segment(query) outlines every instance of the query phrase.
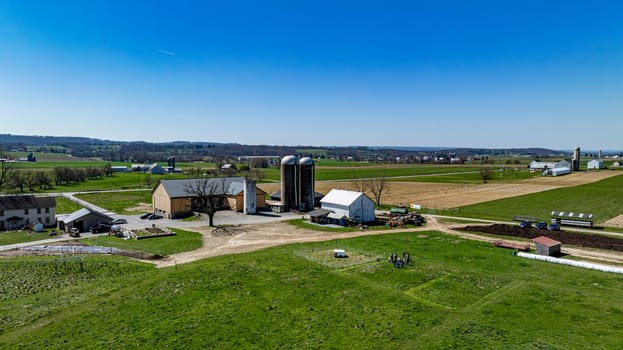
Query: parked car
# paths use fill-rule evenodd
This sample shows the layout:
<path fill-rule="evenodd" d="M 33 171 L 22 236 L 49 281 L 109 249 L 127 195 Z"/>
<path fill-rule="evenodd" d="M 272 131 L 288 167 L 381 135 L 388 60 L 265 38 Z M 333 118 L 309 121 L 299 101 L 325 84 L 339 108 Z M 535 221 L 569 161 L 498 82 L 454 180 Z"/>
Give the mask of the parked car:
<path fill-rule="evenodd" d="M 150 220 L 156 220 L 164 218 L 161 215 L 157 214 L 152 214 L 147 218 Z"/>
<path fill-rule="evenodd" d="M 547 228 L 548 230 L 553 231 L 559 231 L 560 229 L 560 225 L 557 223 L 552 223 L 547 226 Z"/>
<path fill-rule="evenodd" d="M 104 224 L 98 224 L 94 226 L 93 225 L 90 229 L 90 232 L 95 234 L 96 233 L 109 232 L 111 227 L 110 225 Z"/>
<path fill-rule="evenodd" d="M 155 214 L 149 213 L 144 213 L 146 214 L 142 214 L 140 217 L 140 219 L 148 219 L 149 217 L 150 216 Z"/>
<path fill-rule="evenodd" d="M 530 228 L 532 225 L 530 221 L 523 221 L 518 225 L 522 228 Z"/>
<path fill-rule="evenodd" d="M 535 223 L 535 227 L 538 229 L 546 229 L 547 227 L 547 223 L 542 221 Z"/>
<path fill-rule="evenodd" d="M 127 219 L 123 218 L 119 218 L 112 221 L 113 225 L 126 224 L 127 224 Z"/>

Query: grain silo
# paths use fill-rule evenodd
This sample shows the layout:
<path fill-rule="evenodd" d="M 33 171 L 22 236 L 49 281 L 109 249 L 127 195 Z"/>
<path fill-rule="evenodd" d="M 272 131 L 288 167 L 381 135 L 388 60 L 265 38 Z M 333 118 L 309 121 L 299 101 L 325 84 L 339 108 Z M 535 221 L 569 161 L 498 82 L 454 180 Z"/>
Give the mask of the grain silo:
<path fill-rule="evenodd" d="M 298 199 L 299 195 L 298 186 L 298 157 L 294 156 L 287 156 L 281 159 L 281 204 L 286 211 L 293 209 L 298 209 Z"/>
<path fill-rule="evenodd" d="M 314 200 L 315 188 L 314 183 L 315 179 L 314 162 L 311 158 L 307 157 L 299 159 L 299 211 L 309 211 L 314 209 Z"/>
<path fill-rule="evenodd" d="M 577 146 L 574 150 L 573 154 L 572 165 L 572 171 L 579 171 L 580 169 L 580 148 L 578 147 Z"/>

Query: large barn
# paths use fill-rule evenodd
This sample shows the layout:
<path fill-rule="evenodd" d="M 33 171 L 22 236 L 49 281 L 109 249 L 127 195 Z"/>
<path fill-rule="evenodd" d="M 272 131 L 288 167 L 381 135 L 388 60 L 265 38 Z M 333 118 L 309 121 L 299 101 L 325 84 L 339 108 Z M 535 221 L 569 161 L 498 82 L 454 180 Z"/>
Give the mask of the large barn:
<path fill-rule="evenodd" d="M 243 177 L 224 177 L 220 178 L 198 179 L 199 178 L 190 179 L 172 179 L 174 180 L 161 179 L 152 192 L 152 205 L 154 212 L 162 215 L 168 218 L 176 218 L 186 216 L 194 210 L 192 201 L 193 195 L 191 189 L 197 187 L 202 181 L 206 181 L 205 188 L 214 189 L 210 191 L 223 197 L 223 209 L 230 209 L 249 214 L 255 213 L 257 208 L 261 208 L 265 206 L 265 192 L 255 186 L 255 181 L 246 179 Z M 248 188 L 245 192 L 245 187 Z"/>
<path fill-rule="evenodd" d="M 371 222 L 375 220 L 375 203 L 363 193 L 361 192 L 333 189 L 325 196 L 320 200 L 321 208 L 332 211 L 334 213 L 339 216 L 345 216 L 358 222 Z"/>

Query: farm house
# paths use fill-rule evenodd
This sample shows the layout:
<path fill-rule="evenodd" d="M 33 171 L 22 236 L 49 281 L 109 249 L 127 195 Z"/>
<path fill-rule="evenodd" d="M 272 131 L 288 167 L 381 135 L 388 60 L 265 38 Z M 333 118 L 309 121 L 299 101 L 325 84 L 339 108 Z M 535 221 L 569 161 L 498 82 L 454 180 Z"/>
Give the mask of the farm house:
<path fill-rule="evenodd" d="M 597 159 L 593 159 L 587 163 L 587 169 L 591 170 L 592 169 L 604 169 L 605 167 L 603 160 Z"/>
<path fill-rule="evenodd" d="M 225 177 L 221 178 L 199 179 L 188 179 L 160 180 L 152 192 L 152 206 L 155 213 L 161 214 L 168 218 L 182 217 L 190 213 L 193 209 L 192 199 L 193 195 L 188 191 L 192 186 L 200 181 L 204 180 L 208 181 L 206 188 L 214 187 L 214 195 L 223 196 L 223 209 L 230 209 L 242 212 L 245 208 L 245 201 L 248 200 L 247 205 L 248 210 L 246 213 L 252 214 L 256 212 L 256 208 L 261 208 L 265 206 L 265 192 L 255 186 L 255 181 L 246 179 L 243 177 Z M 244 191 L 247 186 L 248 190 Z"/>
<path fill-rule="evenodd" d="M 0 196 L 0 230 L 10 230 L 17 229 L 25 225 L 32 224 L 39 222 L 47 226 L 55 226 L 55 220 L 56 201 L 54 197 L 36 197 L 32 195 L 11 195 L 9 196 Z"/>
<path fill-rule="evenodd" d="M 358 222 L 371 222 L 375 220 L 375 203 L 363 193 L 361 192 L 333 189 L 324 197 L 320 200 L 321 208 L 332 211 L 331 216 L 337 218 L 347 217 Z"/>
<path fill-rule="evenodd" d="M 540 236 L 532 239 L 536 246 L 536 252 L 538 255 L 551 256 L 555 256 L 561 254 L 561 242 L 551 239 L 545 236 Z"/>

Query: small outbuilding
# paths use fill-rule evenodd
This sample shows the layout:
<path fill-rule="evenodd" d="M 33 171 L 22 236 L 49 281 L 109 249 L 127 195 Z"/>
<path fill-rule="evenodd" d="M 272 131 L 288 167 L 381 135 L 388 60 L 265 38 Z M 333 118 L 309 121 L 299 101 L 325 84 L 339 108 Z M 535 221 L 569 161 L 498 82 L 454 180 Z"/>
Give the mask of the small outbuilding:
<path fill-rule="evenodd" d="M 68 232 L 73 228 L 75 228 L 80 232 L 86 232 L 98 224 L 103 224 L 112 225 L 113 219 L 109 216 L 97 211 L 91 210 L 86 208 L 82 208 L 72 213 L 58 221 L 58 229 Z"/>
<path fill-rule="evenodd" d="M 587 164 L 587 168 L 588 170 L 595 169 L 604 169 L 605 167 L 603 160 L 597 159 L 592 159 L 594 160 L 590 160 Z"/>
<path fill-rule="evenodd" d="M 540 236 L 532 239 L 536 246 L 536 253 L 539 255 L 552 256 L 556 256 L 560 255 L 561 251 L 561 242 L 551 239 L 545 236 Z"/>

